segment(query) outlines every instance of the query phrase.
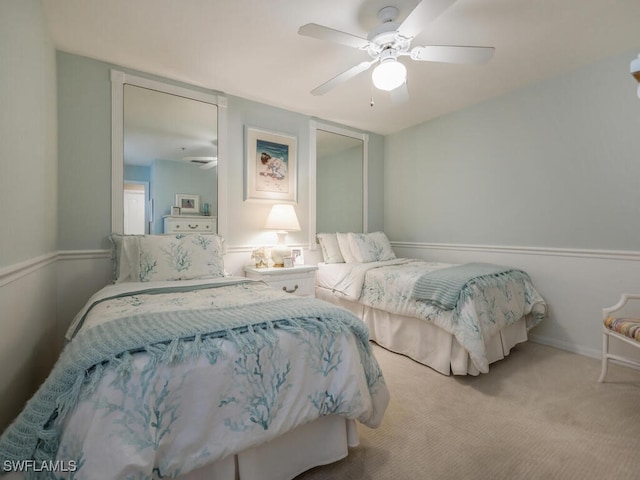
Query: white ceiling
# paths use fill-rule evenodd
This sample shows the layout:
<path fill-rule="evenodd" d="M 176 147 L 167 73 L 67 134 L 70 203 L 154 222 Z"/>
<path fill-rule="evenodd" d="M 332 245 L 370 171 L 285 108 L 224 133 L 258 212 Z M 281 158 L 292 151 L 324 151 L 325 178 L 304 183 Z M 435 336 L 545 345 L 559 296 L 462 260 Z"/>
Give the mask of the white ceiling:
<path fill-rule="evenodd" d="M 366 52 L 296 34 L 298 28 L 307 23 L 316 23 L 363 37 L 378 23 L 376 12 L 390 3 L 400 9 L 399 21 L 403 20 L 417 4 L 416 0 L 42 0 L 56 48 L 143 71 L 380 134 L 392 133 L 618 53 L 640 48 L 640 0 L 459 0 L 415 38 L 413 45 L 441 44 L 492 46 L 496 48 L 495 56 L 488 64 L 480 66 L 457 65 L 407 61 L 410 101 L 399 106 L 392 105 L 386 93 L 372 90 L 369 71 L 319 97 L 310 95 L 311 90 L 351 66 L 369 58 Z M 372 92 L 376 105 L 370 106 Z"/>

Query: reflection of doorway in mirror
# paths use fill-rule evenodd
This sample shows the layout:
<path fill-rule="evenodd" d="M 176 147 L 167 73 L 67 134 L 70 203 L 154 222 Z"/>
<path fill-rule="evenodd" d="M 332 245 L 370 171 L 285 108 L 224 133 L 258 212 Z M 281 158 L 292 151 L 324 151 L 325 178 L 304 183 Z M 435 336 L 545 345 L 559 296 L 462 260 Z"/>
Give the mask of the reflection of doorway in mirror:
<path fill-rule="evenodd" d="M 125 182 L 124 187 L 124 234 L 143 234 L 148 233 L 147 225 L 148 226 L 146 209 L 147 203 L 147 189 L 145 183 L 133 183 Z"/>

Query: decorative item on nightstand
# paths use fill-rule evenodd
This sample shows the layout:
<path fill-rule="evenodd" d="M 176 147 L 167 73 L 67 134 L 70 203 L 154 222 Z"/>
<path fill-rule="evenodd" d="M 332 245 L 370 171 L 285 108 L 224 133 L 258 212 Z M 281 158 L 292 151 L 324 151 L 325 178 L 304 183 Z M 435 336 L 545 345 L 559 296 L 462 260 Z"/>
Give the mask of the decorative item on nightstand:
<path fill-rule="evenodd" d="M 293 205 L 287 204 L 275 204 L 272 207 L 264 227 L 266 229 L 276 230 L 278 237 L 278 244 L 271 249 L 271 257 L 274 263 L 274 267 L 284 267 L 284 256 L 291 256 L 291 251 L 286 244 L 286 236 L 289 231 L 300 231 L 300 226 Z"/>

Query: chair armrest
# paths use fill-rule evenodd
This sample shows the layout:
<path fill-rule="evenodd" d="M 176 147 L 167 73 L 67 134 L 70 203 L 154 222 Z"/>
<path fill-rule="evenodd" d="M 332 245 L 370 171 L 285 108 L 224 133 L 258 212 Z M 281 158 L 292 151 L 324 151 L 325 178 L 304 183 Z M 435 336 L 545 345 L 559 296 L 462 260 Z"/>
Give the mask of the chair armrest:
<path fill-rule="evenodd" d="M 624 293 L 616 304 L 610 307 L 605 308 L 602 310 L 603 314 L 603 320 L 615 313 L 619 311 L 623 310 L 629 301 L 636 300 L 640 301 L 640 294 L 634 294 Z M 637 316 L 640 316 L 640 303 L 636 305 L 638 305 L 638 313 L 634 314 Z"/>

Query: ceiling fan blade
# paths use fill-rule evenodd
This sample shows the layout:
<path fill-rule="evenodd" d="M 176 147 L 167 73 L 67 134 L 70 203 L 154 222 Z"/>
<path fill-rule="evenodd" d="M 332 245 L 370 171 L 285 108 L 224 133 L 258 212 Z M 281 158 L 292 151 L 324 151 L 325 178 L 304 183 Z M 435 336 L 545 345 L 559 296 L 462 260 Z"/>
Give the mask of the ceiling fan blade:
<path fill-rule="evenodd" d="M 360 49 L 365 49 L 369 47 L 370 43 L 368 40 L 351 34 L 313 23 L 309 23 L 299 28 L 298 34 L 318 39 L 325 40 Z"/>
<path fill-rule="evenodd" d="M 488 62 L 493 56 L 495 48 L 491 47 L 463 46 L 418 46 L 411 49 L 410 56 L 414 60 L 461 64 L 483 64 Z"/>
<path fill-rule="evenodd" d="M 322 95 L 340 84 L 369 69 L 369 68 L 378 61 L 376 60 L 366 61 L 354 66 L 338 75 L 311 91 L 312 94 L 317 96 Z"/>
<path fill-rule="evenodd" d="M 406 81 L 398 87 L 390 91 L 390 97 L 392 105 L 399 105 L 404 103 L 409 100 L 409 94 L 407 86 L 407 82 Z"/>
<path fill-rule="evenodd" d="M 422 0 L 414 9 L 402 23 L 398 29 L 398 33 L 403 37 L 408 39 L 413 38 L 421 32 L 427 25 L 433 21 L 452 5 L 457 0 Z"/>

